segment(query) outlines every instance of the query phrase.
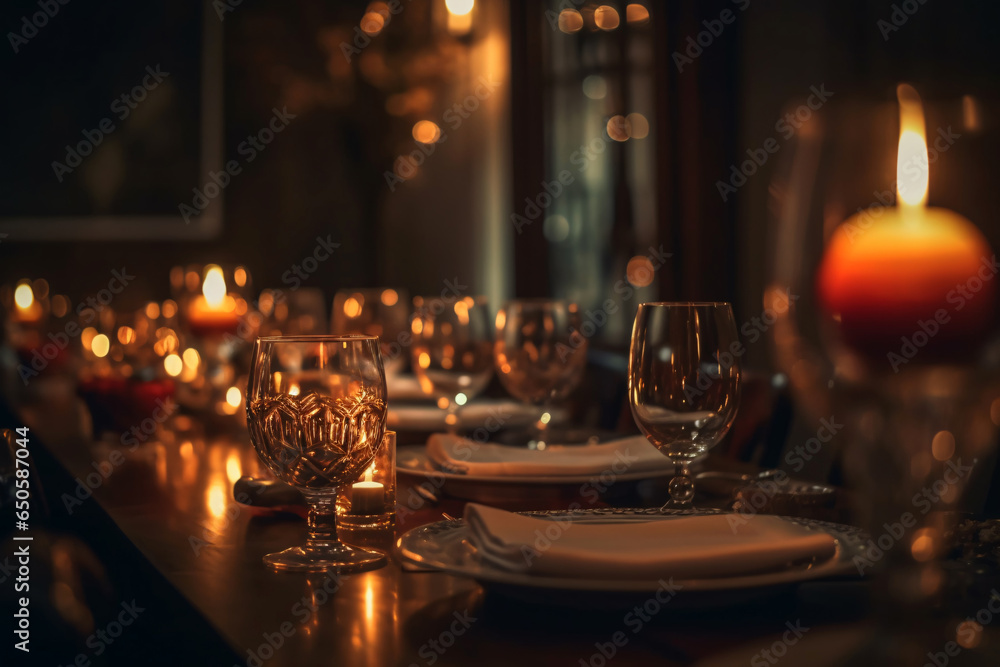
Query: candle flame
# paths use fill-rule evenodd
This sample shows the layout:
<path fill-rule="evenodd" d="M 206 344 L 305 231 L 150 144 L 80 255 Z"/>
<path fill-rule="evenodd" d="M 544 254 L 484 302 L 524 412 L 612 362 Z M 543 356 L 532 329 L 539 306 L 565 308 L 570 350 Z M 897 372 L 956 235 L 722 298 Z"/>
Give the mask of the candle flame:
<path fill-rule="evenodd" d="M 470 13 L 474 7 L 474 0 L 445 0 L 445 4 L 448 11 L 451 15 L 459 16 L 463 16 Z"/>
<path fill-rule="evenodd" d="M 29 309 L 34 303 L 34 296 L 32 288 L 29 284 L 21 284 L 16 287 L 14 294 L 14 300 L 19 309 L 25 310 Z"/>
<path fill-rule="evenodd" d="M 364 476 L 364 482 L 373 482 L 374 464 L 371 464 L 366 470 Z"/>
<path fill-rule="evenodd" d="M 900 108 L 900 135 L 897 160 L 897 188 L 898 198 L 901 205 L 914 206 L 925 206 L 927 200 L 929 177 L 929 166 L 925 130 L 924 116 L 920 97 L 914 88 L 907 84 L 900 84 L 897 89 Z"/>
<path fill-rule="evenodd" d="M 221 267 L 214 265 L 210 265 L 207 269 L 203 285 L 203 294 L 208 305 L 213 308 L 217 308 L 221 306 L 225 300 L 226 294 L 226 287 L 225 280 Z"/>

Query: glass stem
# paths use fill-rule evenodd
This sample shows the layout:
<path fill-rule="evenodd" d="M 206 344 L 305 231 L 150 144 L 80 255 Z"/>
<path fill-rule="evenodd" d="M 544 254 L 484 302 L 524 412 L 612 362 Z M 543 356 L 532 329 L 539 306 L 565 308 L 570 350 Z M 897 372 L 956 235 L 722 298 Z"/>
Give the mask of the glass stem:
<path fill-rule="evenodd" d="M 694 484 L 689 467 L 689 462 L 685 460 L 675 461 L 675 473 L 669 484 L 670 500 L 662 507 L 665 509 L 691 509 L 694 496 Z"/>
<path fill-rule="evenodd" d="M 319 494 L 304 492 L 308 504 L 307 525 L 307 536 L 306 547 L 321 547 L 326 548 L 339 545 L 336 521 L 336 492 Z"/>

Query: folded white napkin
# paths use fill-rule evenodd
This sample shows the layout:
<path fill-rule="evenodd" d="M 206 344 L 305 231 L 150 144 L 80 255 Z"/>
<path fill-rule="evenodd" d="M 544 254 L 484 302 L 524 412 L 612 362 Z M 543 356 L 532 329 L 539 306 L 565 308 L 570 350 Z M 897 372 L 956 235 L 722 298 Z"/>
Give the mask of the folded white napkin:
<path fill-rule="evenodd" d="M 527 448 L 477 442 L 454 435 L 435 433 L 428 439 L 426 449 L 429 459 L 439 466 L 462 469 L 472 476 L 498 477 L 503 476 L 573 476 L 597 474 L 608 472 L 615 474 L 669 470 L 673 468 L 673 463 L 642 436 L 624 438 L 600 444 L 562 445 L 549 445 L 543 450 L 532 450 Z"/>
<path fill-rule="evenodd" d="M 527 425 L 537 420 L 538 412 L 536 407 L 505 399 L 476 399 L 460 409 L 457 414 L 460 428 L 471 431 L 481 427 L 493 425 L 501 418 L 507 426 Z M 397 430 L 431 431 L 445 429 L 446 411 L 433 404 L 423 405 L 390 401 L 387 417 L 388 425 Z M 566 410 L 558 409 L 553 412 L 553 419 L 563 419 Z M 391 388 L 388 395 L 394 398 Z"/>
<path fill-rule="evenodd" d="M 433 396 L 424 393 L 416 377 L 411 375 L 395 374 L 391 374 L 387 372 L 386 377 L 387 393 L 390 400 L 395 401 L 410 401 L 433 400 Z"/>
<path fill-rule="evenodd" d="M 600 523 L 572 522 L 565 519 L 555 521 L 520 515 L 470 502 L 465 508 L 464 518 L 470 529 L 470 540 L 484 559 L 500 569 L 542 576 L 619 579 L 695 578 L 729 576 L 776 570 L 790 563 L 809 558 L 828 559 L 835 554 L 835 540 L 830 535 L 805 528 L 776 516 L 758 515 L 746 521 L 732 522 L 723 514 L 694 516 L 644 522 Z"/>

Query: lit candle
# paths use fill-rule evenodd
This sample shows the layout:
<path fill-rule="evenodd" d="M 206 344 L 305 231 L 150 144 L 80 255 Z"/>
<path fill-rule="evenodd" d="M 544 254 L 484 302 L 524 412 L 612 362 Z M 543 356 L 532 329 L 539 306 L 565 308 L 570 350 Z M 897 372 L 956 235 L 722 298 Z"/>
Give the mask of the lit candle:
<path fill-rule="evenodd" d="M 380 514 L 384 513 L 384 487 L 381 483 L 372 481 L 373 467 L 369 466 L 365 473 L 364 480 L 352 485 L 351 508 L 351 514 L 369 515 Z"/>
<path fill-rule="evenodd" d="M 27 283 L 21 283 L 16 287 L 14 292 L 15 314 L 15 319 L 20 322 L 25 323 L 34 323 L 39 321 L 42 316 L 42 308 L 39 302 L 35 298 L 31 285 Z"/>
<path fill-rule="evenodd" d="M 202 289 L 203 294 L 197 296 L 192 300 L 188 312 L 188 319 L 192 332 L 198 335 L 229 333 L 235 332 L 239 323 L 236 311 L 236 302 L 234 298 L 227 294 L 225 280 L 221 268 L 215 265 L 208 265 Z"/>
<path fill-rule="evenodd" d="M 929 175 L 923 113 L 919 96 L 911 86 L 901 85 L 898 89 L 901 125 L 897 163 L 897 206 L 860 212 L 838 227 L 830 239 L 816 280 L 819 301 L 838 323 L 844 341 L 859 351 L 890 360 L 895 371 L 919 352 L 930 358 L 962 348 L 967 349 L 985 332 L 991 318 L 996 294 L 992 250 L 982 233 L 968 220 L 952 210 L 927 206 Z"/>

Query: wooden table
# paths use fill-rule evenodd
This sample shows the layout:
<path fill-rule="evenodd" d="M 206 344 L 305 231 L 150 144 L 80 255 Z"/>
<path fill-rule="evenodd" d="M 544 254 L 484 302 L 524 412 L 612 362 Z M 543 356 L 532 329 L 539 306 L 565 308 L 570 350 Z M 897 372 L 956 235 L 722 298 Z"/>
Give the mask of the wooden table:
<path fill-rule="evenodd" d="M 170 430 L 133 450 L 96 445 L 79 435 L 70 406 L 45 405 L 22 412 L 34 435 L 70 474 L 81 479 L 120 450 L 127 456 L 84 502 L 108 516 L 150 565 L 178 592 L 231 651 L 232 664 L 289 666 L 330 665 L 540 665 L 681 665 L 716 656 L 726 664 L 773 664 L 751 662 L 787 635 L 789 624 L 809 627 L 798 646 L 790 646 L 784 664 L 814 664 L 793 658 L 807 655 L 805 645 L 823 638 L 818 628 L 847 623 L 848 635 L 865 626 L 862 585 L 815 582 L 748 605 L 691 610 L 665 606 L 635 631 L 635 622 L 626 624 L 627 609 L 589 609 L 525 603 L 499 596 L 468 579 L 437 573 L 404 571 L 396 561 L 377 571 L 335 578 L 270 572 L 260 563 L 263 555 L 304 541 L 304 522 L 290 515 L 277 515 L 237 504 L 232 497 L 232 482 L 241 475 L 255 473 L 261 467 L 246 438 L 201 439 Z M 443 512 L 460 517 L 463 503 L 446 499 L 436 506 L 426 505 L 407 517 L 398 530 L 440 519 Z M 400 497 L 408 492 L 408 482 L 400 476 Z"/>

